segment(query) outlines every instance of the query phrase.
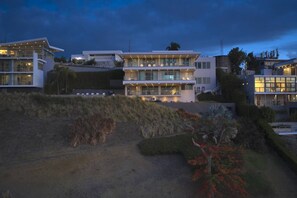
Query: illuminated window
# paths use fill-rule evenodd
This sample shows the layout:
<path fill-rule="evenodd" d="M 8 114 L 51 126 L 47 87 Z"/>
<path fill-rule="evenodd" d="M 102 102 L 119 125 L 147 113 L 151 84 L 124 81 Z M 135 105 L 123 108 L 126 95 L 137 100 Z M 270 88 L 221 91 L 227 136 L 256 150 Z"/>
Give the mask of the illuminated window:
<path fill-rule="evenodd" d="M 256 77 L 255 80 L 255 92 L 264 92 L 264 78 L 262 77 Z"/>
<path fill-rule="evenodd" d="M 8 51 L 7 53 L 7 50 L 0 50 L 0 55 L 7 55 Z"/>

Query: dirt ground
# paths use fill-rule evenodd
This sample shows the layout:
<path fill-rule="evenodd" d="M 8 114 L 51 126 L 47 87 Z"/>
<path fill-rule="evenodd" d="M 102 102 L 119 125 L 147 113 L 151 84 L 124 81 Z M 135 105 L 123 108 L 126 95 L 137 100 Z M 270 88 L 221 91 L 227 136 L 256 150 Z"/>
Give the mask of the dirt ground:
<path fill-rule="evenodd" d="M 136 126 L 125 123 L 117 123 L 117 127 L 114 134 L 107 138 L 107 143 L 103 145 L 92 146 L 84 145 L 77 148 L 70 148 L 68 141 L 68 127 L 72 120 L 65 118 L 57 118 L 43 119 L 28 117 L 17 113 L 0 111 L 0 193 L 9 190 L 14 198 L 51 197 L 72 197 L 76 198 L 91 197 L 164 197 L 194 197 L 195 186 L 191 181 L 191 171 L 189 167 L 181 156 L 176 155 L 145 157 L 140 154 L 136 144 L 142 139 Z"/>
<path fill-rule="evenodd" d="M 70 119 L 66 118 L 52 118 L 42 119 L 26 116 L 13 112 L 0 112 L 0 194 L 9 190 L 14 198 L 31 198 L 35 197 L 50 198 L 56 197 L 87 198 L 129 197 L 180 198 L 195 197 L 195 185 L 191 180 L 191 169 L 186 163 L 182 156 L 174 155 L 156 156 L 150 157 L 141 155 L 137 147 L 137 143 L 142 140 L 138 127 L 130 123 L 118 123 L 114 133 L 107 138 L 107 144 L 94 146 L 84 145 L 74 148 L 70 147 L 68 139 Z M 288 168 L 280 157 L 273 155 L 264 155 L 265 167 L 260 168 L 255 165 L 255 171 L 264 176 L 274 192 L 271 197 L 297 197 L 297 192 L 296 188 L 297 178 Z M 256 197 L 266 197 L 264 193 Z"/>

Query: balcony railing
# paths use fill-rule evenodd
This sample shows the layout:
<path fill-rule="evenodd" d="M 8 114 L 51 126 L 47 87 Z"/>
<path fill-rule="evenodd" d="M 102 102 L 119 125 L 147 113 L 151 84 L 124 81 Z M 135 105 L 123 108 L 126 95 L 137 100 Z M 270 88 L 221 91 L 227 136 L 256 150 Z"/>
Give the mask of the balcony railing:
<path fill-rule="evenodd" d="M 194 77 L 193 76 L 189 76 L 175 77 L 166 77 L 164 76 L 162 77 L 163 76 L 156 78 L 145 78 L 129 77 L 124 77 L 124 80 L 127 81 L 181 81 L 186 80 L 184 81 L 190 80 L 194 80 Z"/>
<path fill-rule="evenodd" d="M 161 91 L 160 95 L 158 91 L 137 91 L 131 90 L 127 92 L 127 95 L 131 96 L 135 95 L 133 96 L 180 96 L 180 92 L 179 91 L 173 92 L 170 91 L 170 92 L 166 90 L 161 90 Z"/>

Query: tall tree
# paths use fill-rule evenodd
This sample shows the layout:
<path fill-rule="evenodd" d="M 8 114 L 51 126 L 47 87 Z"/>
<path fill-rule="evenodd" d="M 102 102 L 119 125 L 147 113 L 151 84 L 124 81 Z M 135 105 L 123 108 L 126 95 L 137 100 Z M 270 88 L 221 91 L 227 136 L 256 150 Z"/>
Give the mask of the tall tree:
<path fill-rule="evenodd" d="M 254 52 L 250 52 L 246 57 L 246 62 L 248 71 L 249 70 L 253 70 L 257 72 L 259 71 L 259 63 L 253 53 Z"/>
<path fill-rule="evenodd" d="M 241 71 L 240 65 L 245 62 L 246 57 L 246 53 L 238 48 L 238 47 L 231 49 L 229 53 L 228 54 L 229 59 L 231 64 L 231 69 L 232 73 L 237 74 Z"/>
<path fill-rule="evenodd" d="M 171 42 L 169 46 L 166 47 L 166 51 L 167 50 L 171 51 L 178 50 L 180 49 L 180 45 L 176 42 Z"/>
<path fill-rule="evenodd" d="M 67 92 L 68 94 L 69 82 L 69 78 L 76 78 L 76 73 L 72 70 L 66 67 L 62 67 L 61 65 L 57 64 L 54 66 L 53 75 L 54 73 L 54 78 L 53 78 L 51 83 L 52 85 L 56 85 L 57 93 L 58 94 L 60 94 L 61 90 L 64 89 L 66 94 Z"/>

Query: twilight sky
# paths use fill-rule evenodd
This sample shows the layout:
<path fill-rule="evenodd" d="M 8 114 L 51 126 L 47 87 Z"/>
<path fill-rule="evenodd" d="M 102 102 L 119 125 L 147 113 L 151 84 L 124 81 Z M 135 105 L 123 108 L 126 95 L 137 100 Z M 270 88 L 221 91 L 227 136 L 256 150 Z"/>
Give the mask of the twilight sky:
<path fill-rule="evenodd" d="M 57 57 L 63 55 L 68 57 L 72 54 L 79 54 L 85 50 L 117 50 L 128 51 L 130 42 L 130 51 L 139 51 L 164 50 L 171 41 L 178 42 L 184 50 L 195 50 L 206 56 L 221 55 L 221 49 L 220 44 L 222 40 L 224 54 L 228 53 L 232 47 L 238 47 L 247 52 L 253 52 L 257 54 L 263 51 L 279 48 L 280 58 L 297 58 L 297 0 L 291 0 L 80 0 L 0 0 L 0 42 L 6 42 L 43 37 L 47 37 L 51 45 L 65 49 L 64 53 L 57 53 Z"/>

